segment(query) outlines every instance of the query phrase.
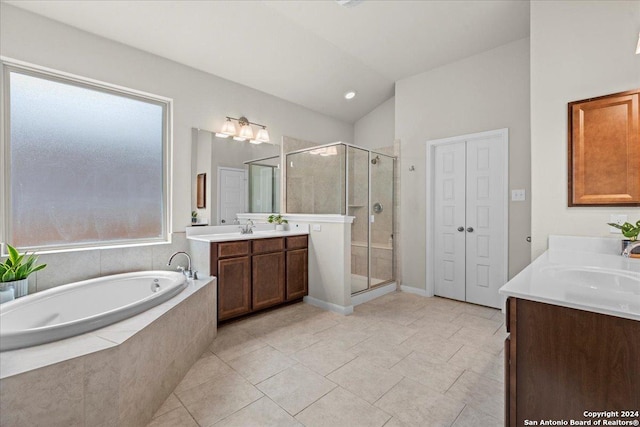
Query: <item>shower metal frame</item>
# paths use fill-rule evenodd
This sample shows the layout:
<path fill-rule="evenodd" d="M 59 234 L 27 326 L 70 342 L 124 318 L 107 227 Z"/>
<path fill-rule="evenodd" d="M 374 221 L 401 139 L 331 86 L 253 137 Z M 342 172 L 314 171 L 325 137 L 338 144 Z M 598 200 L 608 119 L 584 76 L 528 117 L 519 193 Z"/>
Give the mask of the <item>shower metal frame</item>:
<path fill-rule="evenodd" d="M 329 143 L 283 153 L 285 166 L 287 163 L 287 155 L 307 152 L 317 149 L 341 145 L 345 147 L 344 166 L 345 176 L 344 183 L 345 187 L 344 204 L 344 211 L 342 215 L 349 216 L 349 152 L 348 148 L 353 148 L 362 150 L 367 152 L 367 177 L 368 181 L 367 204 L 367 288 L 361 291 L 351 293 L 352 296 L 367 292 L 375 288 L 389 284 L 396 280 L 396 208 L 396 187 L 395 183 L 396 177 L 396 165 L 397 157 L 350 143 L 342 142 Z M 373 208 L 371 203 L 372 189 L 372 179 L 371 166 L 372 154 L 391 159 L 393 163 L 392 172 L 392 199 L 391 203 L 392 227 L 391 233 L 392 241 L 392 274 L 393 278 L 372 286 L 371 281 L 372 276 L 371 269 L 372 248 L 371 235 L 371 217 Z M 284 187 L 285 199 L 285 213 L 288 208 L 287 199 L 286 181 Z M 284 169 L 284 179 L 286 180 L 286 167 Z"/>

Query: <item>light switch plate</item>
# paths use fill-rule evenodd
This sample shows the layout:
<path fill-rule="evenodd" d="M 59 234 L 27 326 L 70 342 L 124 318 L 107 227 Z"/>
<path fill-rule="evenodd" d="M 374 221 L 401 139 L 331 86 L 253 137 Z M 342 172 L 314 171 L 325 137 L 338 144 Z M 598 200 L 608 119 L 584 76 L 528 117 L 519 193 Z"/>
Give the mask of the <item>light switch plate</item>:
<path fill-rule="evenodd" d="M 612 223 L 616 223 L 620 225 L 624 224 L 627 220 L 627 215 L 623 214 L 612 214 L 611 213 L 609 222 Z M 621 230 L 618 229 L 610 226 L 608 231 L 612 234 L 621 234 Z"/>
<path fill-rule="evenodd" d="M 511 200 L 514 201 L 525 201 L 526 197 L 525 189 L 514 189 L 516 190 L 512 190 L 512 195 Z"/>

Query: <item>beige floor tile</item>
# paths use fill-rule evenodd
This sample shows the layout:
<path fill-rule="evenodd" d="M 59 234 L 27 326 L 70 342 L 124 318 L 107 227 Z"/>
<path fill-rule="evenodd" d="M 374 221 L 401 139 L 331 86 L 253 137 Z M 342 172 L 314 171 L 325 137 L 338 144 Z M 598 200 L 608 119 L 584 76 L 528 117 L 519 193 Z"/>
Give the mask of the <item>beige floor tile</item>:
<path fill-rule="evenodd" d="M 493 308 L 488 307 L 474 304 L 465 304 L 463 308 L 463 312 L 469 314 L 485 318 L 490 319 L 501 321 L 499 318 L 494 318 L 497 313 L 500 313 L 500 310 Z"/>
<path fill-rule="evenodd" d="M 254 385 L 284 370 L 297 363 L 297 362 L 276 350 L 270 346 L 267 346 L 230 360 L 227 362 L 233 369 Z"/>
<path fill-rule="evenodd" d="M 421 317 L 420 311 L 406 311 L 399 308 L 393 307 L 385 307 L 380 310 L 373 312 L 373 316 L 379 320 L 391 322 L 401 325 L 408 325 Z"/>
<path fill-rule="evenodd" d="M 289 413 L 295 415 L 314 402 L 335 388 L 336 384 L 326 379 L 322 376 L 301 365 L 295 365 L 280 373 L 258 384 L 257 387 L 270 398 Z"/>
<path fill-rule="evenodd" d="M 264 336 L 263 339 L 270 345 L 284 354 L 288 355 L 294 353 L 310 346 L 322 340 L 316 335 L 303 332 L 299 332 L 291 331 L 290 333 L 274 335 L 272 336 Z"/>
<path fill-rule="evenodd" d="M 365 340 L 371 336 L 371 333 L 367 332 L 367 329 L 353 329 L 348 325 L 339 324 L 337 325 L 315 334 L 315 336 L 325 341 L 338 348 L 347 349 Z"/>
<path fill-rule="evenodd" d="M 379 321 L 364 330 L 377 340 L 382 342 L 383 341 L 397 345 L 419 332 L 419 329 L 411 325 L 405 326 L 389 322 Z"/>
<path fill-rule="evenodd" d="M 165 401 L 162 405 L 156 412 L 152 418 L 155 418 L 168 412 L 178 408 L 183 406 L 182 405 L 173 392 Z"/>
<path fill-rule="evenodd" d="M 307 348 L 293 354 L 291 357 L 317 373 L 324 376 L 339 368 L 357 357 L 351 352 L 336 347 L 325 341 L 321 341 Z"/>
<path fill-rule="evenodd" d="M 399 374 L 380 367 L 360 358 L 357 358 L 328 375 L 327 378 L 360 397 L 370 403 L 374 403 L 403 378 L 403 376 Z"/>
<path fill-rule="evenodd" d="M 452 342 L 447 339 L 427 331 L 428 332 L 420 332 L 414 335 L 402 343 L 401 346 L 426 355 L 432 357 L 435 362 L 445 362 L 453 356 L 462 346 L 462 344 Z"/>
<path fill-rule="evenodd" d="M 190 369 L 182 380 L 175 389 L 175 392 L 183 391 L 211 380 L 217 377 L 228 374 L 234 371 L 224 362 L 216 356 L 209 352 L 209 356 L 200 358 Z"/>
<path fill-rule="evenodd" d="M 405 378 L 374 404 L 376 406 L 407 424 L 417 426 L 450 426 L 464 408 L 463 403 L 446 396 L 416 382 Z"/>
<path fill-rule="evenodd" d="M 490 416 L 467 405 L 451 427 L 476 427 L 480 426 L 485 427 L 501 427 L 505 424 L 496 418 Z"/>
<path fill-rule="evenodd" d="M 470 370 L 476 373 L 500 382 L 504 382 L 504 353 L 492 354 L 478 349 L 472 346 L 465 345 L 447 362 L 461 368 Z"/>
<path fill-rule="evenodd" d="M 446 392 L 460 376 L 464 371 L 464 369 L 449 363 L 435 363 L 431 357 L 423 354 L 414 352 L 394 366 L 391 371 L 417 382 L 441 393 Z"/>
<path fill-rule="evenodd" d="M 298 414 L 295 418 L 308 427 L 322 426 L 333 427 L 340 426 L 359 427 L 357 426 L 368 427 L 383 426 L 390 417 L 390 415 L 375 407 L 346 390 L 338 387 Z"/>
<path fill-rule="evenodd" d="M 180 406 L 152 420 L 146 427 L 200 427 L 184 407 Z"/>
<path fill-rule="evenodd" d="M 440 317 L 424 316 L 411 323 L 409 326 L 414 328 L 422 333 L 426 333 L 427 332 L 433 335 L 439 336 L 443 338 L 448 338 L 452 336 L 462 328 L 462 326 L 453 324 L 447 321 L 440 320 Z M 455 314 L 456 318 L 460 314 Z"/>
<path fill-rule="evenodd" d="M 348 349 L 350 352 L 367 361 L 383 368 L 389 369 L 410 354 L 413 351 L 409 348 L 388 343 L 384 338 L 374 336 Z"/>
<path fill-rule="evenodd" d="M 209 426 L 221 420 L 262 397 L 262 393 L 238 374 L 233 373 L 215 379 L 176 394 L 185 407 L 198 423 L 201 426 Z"/>
<path fill-rule="evenodd" d="M 504 417 L 504 391 L 503 384 L 497 381 L 488 378 L 470 371 L 465 371 L 451 387 L 446 393 L 447 396 L 465 403 L 481 411 L 502 421 Z"/>
<path fill-rule="evenodd" d="M 217 427 L 237 427 L 260 426 L 286 427 L 303 426 L 285 411 L 273 402 L 268 397 L 263 397 L 214 425 Z"/>
<path fill-rule="evenodd" d="M 481 350 L 491 353 L 496 354 L 500 353 L 504 346 L 504 339 L 503 334 L 491 330 L 494 328 L 482 329 L 471 328 L 466 326 L 461 328 L 454 334 L 450 337 L 450 341 L 465 345 L 469 345 Z"/>
<path fill-rule="evenodd" d="M 491 330 L 491 333 L 495 333 L 499 328 L 503 327 L 502 322 L 494 320 L 488 319 L 474 315 L 466 313 L 461 313 L 459 316 L 452 320 L 452 323 L 462 326 L 474 329 L 485 330 Z"/>
<path fill-rule="evenodd" d="M 219 329 L 216 337 L 209 348 L 210 351 L 224 361 L 226 361 L 251 352 L 268 345 L 260 339 L 253 336 L 247 332 L 236 327 L 228 329 L 226 325 Z M 231 327 L 236 325 L 227 325 Z"/>

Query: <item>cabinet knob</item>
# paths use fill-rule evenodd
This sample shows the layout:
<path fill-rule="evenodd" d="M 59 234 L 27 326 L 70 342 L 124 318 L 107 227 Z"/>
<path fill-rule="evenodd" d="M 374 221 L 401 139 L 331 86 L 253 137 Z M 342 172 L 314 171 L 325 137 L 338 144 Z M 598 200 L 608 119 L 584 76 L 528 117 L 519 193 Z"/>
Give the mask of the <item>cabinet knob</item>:
<path fill-rule="evenodd" d="M 474 231 L 473 227 L 468 227 L 467 229 L 467 233 L 468 232 L 470 233 Z"/>
<path fill-rule="evenodd" d="M 464 232 L 464 227 L 461 226 L 457 228 L 457 231 L 460 232 Z"/>

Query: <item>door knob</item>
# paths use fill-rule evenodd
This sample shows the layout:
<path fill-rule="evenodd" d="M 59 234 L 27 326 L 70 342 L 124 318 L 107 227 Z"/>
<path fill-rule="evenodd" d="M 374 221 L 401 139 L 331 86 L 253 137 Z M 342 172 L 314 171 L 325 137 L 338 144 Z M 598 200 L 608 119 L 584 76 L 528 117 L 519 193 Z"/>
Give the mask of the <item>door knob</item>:
<path fill-rule="evenodd" d="M 467 229 L 467 233 L 468 232 L 470 233 L 474 231 L 473 227 L 468 227 Z"/>
<path fill-rule="evenodd" d="M 461 226 L 457 228 L 458 233 L 459 232 L 463 232 L 464 231 L 464 227 Z"/>

